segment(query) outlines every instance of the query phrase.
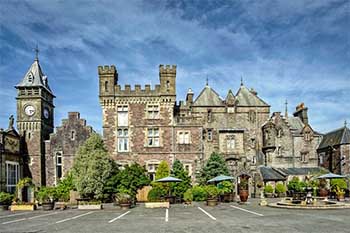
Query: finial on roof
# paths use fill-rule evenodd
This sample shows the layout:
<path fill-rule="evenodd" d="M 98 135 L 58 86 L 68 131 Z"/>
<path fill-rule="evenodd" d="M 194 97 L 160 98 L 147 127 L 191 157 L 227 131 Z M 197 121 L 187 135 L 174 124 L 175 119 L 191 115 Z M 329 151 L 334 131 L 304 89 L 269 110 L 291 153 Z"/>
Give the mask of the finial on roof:
<path fill-rule="evenodd" d="M 345 119 L 344 124 L 345 129 L 347 126 L 347 121 Z"/>
<path fill-rule="evenodd" d="M 208 76 L 207 74 L 206 81 L 206 86 L 208 86 Z"/>
<path fill-rule="evenodd" d="M 288 117 L 288 102 L 286 98 L 285 103 L 285 117 Z"/>
<path fill-rule="evenodd" d="M 241 75 L 241 81 L 240 85 L 243 86 L 243 77 Z"/>
<path fill-rule="evenodd" d="M 34 47 L 35 55 L 35 60 L 38 61 L 39 59 L 38 58 L 39 50 L 38 45 L 37 43 L 35 49 Z"/>

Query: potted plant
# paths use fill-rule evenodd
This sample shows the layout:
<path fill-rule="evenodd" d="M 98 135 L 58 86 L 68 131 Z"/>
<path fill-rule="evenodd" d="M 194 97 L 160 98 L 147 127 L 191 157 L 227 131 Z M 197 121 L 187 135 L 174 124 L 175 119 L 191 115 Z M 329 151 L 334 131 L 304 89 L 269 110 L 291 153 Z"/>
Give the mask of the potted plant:
<path fill-rule="evenodd" d="M 24 188 L 26 191 L 32 193 L 31 197 L 32 195 L 34 198 L 34 190 L 35 186 L 33 183 L 31 178 L 25 177 L 27 178 L 20 179 L 16 185 L 16 189 L 15 198 L 11 205 L 11 211 L 20 211 L 25 210 L 34 211 L 36 208 L 36 204 L 35 204 L 33 199 L 29 200 L 27 200 L 22 196 Z"/>
<path fill-rule="evenodd" d="M 331 188 L 334 193 L 335 194 L 338 201 L 344 201 L 345 197 L 344 198 L 345 194 L 344 190 L 347 188 L 347 184 L 345 180 L 343 179 L 333 179 L 331 182 Z"/>
<path fill-rule="evenodd" d="M 120 188 L 119 190 L 118 188 L 118 192 L 115 196 L 115 198 L 117 202 L 121 208 L 121 209 L 126 210 L 126 209 L 130 209 L 131 205 L 132 197 L 131 199 L 130 191 L 124 188 Z"/>
<path fill-rule="evenodd" d="M 219 182 L 219 186 L 220 192 L 222 196 L 221 200 L 224 202 L 228 202 L 233 201 L 234 197 L 234 192 L 233 194 L 234 187 L 233 183 L 229 181 L 224 181 L 220 183 Z"/>
<path fill-rule="evenodd" d="M 243 202 L 247 202 L 249 194 L 248 189 L 248 179 L 241 179 L 239 185 L 239 193 L 240 201 Z"/>
<path fill-rule="evenodd" d="M 267 184 L 264 188 L 264 193 L 267 198 L 272 198 L 273 196 L 273 194 L 274 190 L 272 185 L 271 184 Z"/>
<path fill-rule="evenodd" d="M 4 192 L 0 192 L 0 210 L 8 210 L 9 205 L 10 206 L 13 199 L 13 195 L 9 193 Z"/>
<path fill-rule="evenodd" d="M 55 190 L 55 188 L 53 187 L 46 187 L 44 186 L 40 188 L 40 189 L 37 193 L 38 201 L 41 203 L 43 210 L 47 211 L 49 210 L 53 210 L 54 206 Z"/>
<path fill-rule="evenodd" d="M 206 188 L 205 189 L 207 196 L 207 205 L 210 206 L 216 206 L 218 202 L 217 197 L 218 199 L 219 192 L 218 188 L 216 186 L 212 185 L 208 185 L 204 187 Z"/>
<path fill-rule="evenodd" d="M 327 197 L 328 195 L 328 190 L 326 189 L 327 183 L 326 179 L 320 179 L 319 184 L 319 196 L 322 197 Z"/>
<path fill-rule="evenodd" d="M 285 197 L 286 195 L 286 188 L 284 184 L 280 182 L 279 181 L 276 185 L 275 189 L 275 193 L 279 196 L 277 197 Z"/>
<path fill-rule="evenodd" d="M 190 205 L 191 205 L 193 200 L 193 196 L 192 189 L 187 189 L 185 193 L 184 194 L 184 198 L 185 204 Z"/>

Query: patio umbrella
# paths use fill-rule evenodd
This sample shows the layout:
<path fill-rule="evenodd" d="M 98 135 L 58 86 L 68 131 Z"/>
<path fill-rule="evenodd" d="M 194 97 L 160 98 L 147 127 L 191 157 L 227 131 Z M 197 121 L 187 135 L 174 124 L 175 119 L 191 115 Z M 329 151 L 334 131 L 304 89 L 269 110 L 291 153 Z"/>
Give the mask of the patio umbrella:
<path fill-rule="evenodd" d="M 346 178 L 347 176 L 335 174 L 333 173 L 327 173 L 329 174 L 325 174 L 318 177 L 315 178 L 317 179 L 333 179 Z"/>
<path fill-rule="evenodd" d="M 235 178 L 231 176 L 222 175 L 218 175 L 220 176 L 217 176 L 207 181 L 207 183 L 219 182 L 227 180 L 232 180 Z"/>
<path fill-rule="evenodd" d="M 182 180 L 181 179 L 169 176 L 167 177 L 166 177 L 156 180 L 155 182 L 167 183 L 174 182 L 182 182 Z M 169 198 L 171 195 L 171 188 L 169 188 Z"/>

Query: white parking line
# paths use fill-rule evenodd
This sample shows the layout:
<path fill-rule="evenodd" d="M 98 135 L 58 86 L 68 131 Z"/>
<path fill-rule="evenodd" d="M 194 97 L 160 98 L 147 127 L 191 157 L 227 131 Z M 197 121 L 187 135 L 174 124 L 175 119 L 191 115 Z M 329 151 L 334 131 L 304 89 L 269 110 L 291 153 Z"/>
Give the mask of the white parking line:
<path fill-rule="evenodd" d="M 66 222 L 67 221 L 76 219 L 90 214 L 94 212 L 92 211 L 79 215 L 69 218 L 58 221 L 55 223 L 59 223 Z"/>
<path fill-rule="evenodd" d="M 231 207 L 236 209 L 244 211 L 258 216 L 263 216 L 265 215 L 255 212 L 251 211 L 238 207 L 231 205 Z"/>
<path fill-rule="evenodd" d="M 217 219 L 210 214 L 200 207 L 197 208 L 202 211 L 204 213 L 209 217 L 214 220 L 215 220 Z"/>
<path fill-rule="evenodd" d="M 25 215 L 29 214 L 32 212 L 28 212 L 26 213 L 22 213 L 12 214 L 4 216 L 0 216 L 0 219 L 5 218 L 16 216 Z"/>
<path fill-rule="evenodd" d="M 169 217 L 168 211 L 169 213 L 169 209 L 167 208 L 166 207 L 165 218 L 165 222 L 168 222 L 169 218 L 168 215 Z"/>
<path fill-rule="evenodd" d="M 23 218 L 10 221 L 4 222 L 2 223 L 3 225 L 13 223 L 22 221 L 29 220 L 42 217 L 46 216 L 55 215 L 53 214 L 57 214 L 60 212 L 55 212 L 53 213 L 52 213 L 40 215 L 35 216 L 27 218 Z"/>
<path fill-rule="evenodd" d="M 118 219 L 119 219 L 126 215 L 130 213 L 132 211 L 127 211 L 127 212 L 122 214 L 115 218 L 109 221 L 108 223 L 112 223 Z"/>

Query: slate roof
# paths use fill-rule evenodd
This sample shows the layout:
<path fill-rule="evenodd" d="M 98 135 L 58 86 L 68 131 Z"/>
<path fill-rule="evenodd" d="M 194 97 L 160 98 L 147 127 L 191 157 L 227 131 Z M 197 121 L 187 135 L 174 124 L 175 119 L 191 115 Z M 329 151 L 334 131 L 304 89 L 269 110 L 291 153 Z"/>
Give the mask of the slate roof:
<path fill-rule="evenodd" d="M 40 68 L 39 60 L 37 59 L 35 59 L 33 63 L 27 72 L 24 77 L 18 85 L 16 85 L 16 88 L 21 87 L 42 87 L 46 89 L 47 91 L 53 95 L 53 94 L 48 84 L 48 82 L 47 78 L 42 71 L 41 66 Z"/>
<path fill-rule="evenodd" d="M 259 169 L 264 181 L 282 181 L 286 180 L 286 177 L 285 177 L 275 170 L 274 168 L 265 166 L 261 166 Z"/>
<path fill-rule="evenodd" d="M 298 117 L 289 117 L 285 119 L 287 120 L 289 127 L 290 125 L 290 129 L 296 133 L 301 133 L 303 129 L 305 126 L 301 119 Z"/>
<path fill-rule="evenodd" d="M 345 144 L 349 144 L 350 142 L 350 129 L 345 126 L 341 128 L 330 132 L 325 134 L 318 148 L 318 149 L 322 149 L 331 146 Z"/>
<path fill-rule="evenodd" d="M 251 92 L 248 88 L 243 85 L 242 84 L 236 95 L 237 105 L 238 106 L 264 106 L 268 107 L 270 106 L 256 95 Z"/>
<path fill-rule="evenodd" d="M 196 106 L 222 106 L 224 105 L 222 100 L 220 97 L 210 86 L 206 85 L 194 102 L 193 105 Z"/>
<path fill-rule="evenodd" d="M 324 172 L 328 172 L 323 168 L 315 167 L 309 167 L 307 168 L 277 168 L 277 169 L 281 174 L 290 175 L 304 175 L 315 174 Z"/>

